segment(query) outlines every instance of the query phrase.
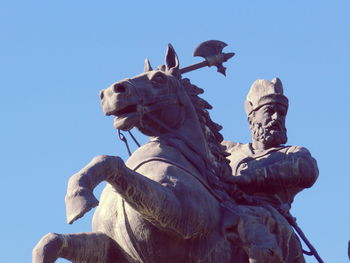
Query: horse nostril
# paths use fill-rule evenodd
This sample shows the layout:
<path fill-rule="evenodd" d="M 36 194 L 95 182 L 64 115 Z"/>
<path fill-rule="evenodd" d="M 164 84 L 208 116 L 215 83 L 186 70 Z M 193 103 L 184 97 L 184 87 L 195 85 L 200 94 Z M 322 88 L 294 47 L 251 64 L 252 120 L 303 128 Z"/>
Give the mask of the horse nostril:
<path fill-rule="evenodd" d="M 126 90 L 125 86 L 124 86 L 120 84 L 116 84 L 115 86 L 114 84 L 114 91 L 117 93 L 122 93 L 126 91 Z"/>
<path fill-rule="evenodd" d="M 100 95 L 99 93 L 100 97 L 101 101 L 104 97 L 104 91 L 100 91 Z"/>

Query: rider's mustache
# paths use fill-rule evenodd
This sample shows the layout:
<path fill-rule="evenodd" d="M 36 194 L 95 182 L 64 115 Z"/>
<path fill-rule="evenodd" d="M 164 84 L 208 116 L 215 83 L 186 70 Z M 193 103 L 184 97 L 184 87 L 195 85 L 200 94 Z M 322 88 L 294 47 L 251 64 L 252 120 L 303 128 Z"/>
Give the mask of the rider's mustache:
<path fill-rule="evenodd" d="M 263 126 L 264 129 L 273 130 L 282 131 L 283 129 L 283 124 L 280 122 L 276 120 L 273 120 L 271 121 L 267 124 Z"/>

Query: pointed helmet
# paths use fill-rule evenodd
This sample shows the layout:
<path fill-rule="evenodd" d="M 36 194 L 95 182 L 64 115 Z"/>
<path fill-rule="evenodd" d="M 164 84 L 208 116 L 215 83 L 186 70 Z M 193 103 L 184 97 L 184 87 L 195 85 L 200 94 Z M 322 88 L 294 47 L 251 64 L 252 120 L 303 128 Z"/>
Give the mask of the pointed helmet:
<path fill-rule="evenodd" d="M 283 88 L 281 80 L 278 78 L 274 78 L 272 81 L 261 79 L 256 80 L 252 85 L 248 93 L 245 103 L 245 111 L 248 116 L 254 111 L 258 109 L 264 105 L 272 103 L 277 103 L 285 105 L 288 109 L 288 98 L 283 95 Z"/>

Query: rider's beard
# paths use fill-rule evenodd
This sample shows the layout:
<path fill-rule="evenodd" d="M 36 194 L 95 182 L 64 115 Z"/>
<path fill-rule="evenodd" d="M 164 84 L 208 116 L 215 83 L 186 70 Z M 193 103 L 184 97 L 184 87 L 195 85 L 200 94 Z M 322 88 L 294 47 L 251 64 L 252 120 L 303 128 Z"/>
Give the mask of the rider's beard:
<path fill-rule="evenodd" d="M 286 143 L 287 141 L 287 132 L 286 128 L 284 124 L 277 124 L 279 123 L 273 121 L 265 125 L 259 122 L 255 122 L 253 119 L 253 122 L 251 126 L 253 138 L 257 141 L 258 141 L 269 147 L 276 147 Z"/>

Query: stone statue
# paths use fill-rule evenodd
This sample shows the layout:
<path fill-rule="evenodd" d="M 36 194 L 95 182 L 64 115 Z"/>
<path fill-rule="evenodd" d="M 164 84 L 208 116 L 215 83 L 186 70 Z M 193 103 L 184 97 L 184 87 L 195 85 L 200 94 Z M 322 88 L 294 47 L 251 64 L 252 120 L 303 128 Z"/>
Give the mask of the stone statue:
<path fill-rule="evenodd" d="M 288 106 L 288 99 L 284 95 L 281 81 L 277 77 L 271 81 L 265 80 L 255 80 L 247 96 L 245 103 L 245 109 L 252 135 L 252 143 L 245 144 L 230 142 L 224 142 L 230 155 L 228 158 L 234 175 L 229 181 L 236 185 L 268 211 L 277 223 L 275 233 L 279 246 L 282 250 L 284 262 L 305 262 L 300 243 L 288 221 L 283 215 L 288 213 L 294 198 L 296 194 L 305 188 L 312 187 L 318 176 L 318 168 L 315 160 L 306 148 L 298 146 L 285 146 L 287 139 L 285 123 Z"/>
<path fill-rule="evenodd" d="M 260 184 L 253 183 L 258 173 L 255 168 L 247 178 L 249 169 L 231 170 L 226 147 L 222 145 L 221 126 L 211 121 L 208 110 L 212 107 L 198 95 L 204 91 L 191 83 L 189 79 L 181 77 L 183 73 L 204 66 L 218 65 L 218 71 L 224 74 L 225 70 L 221 63 L 232 57 L 233 53 L 225 54 L 220 51 L 227 45 L 219 41 L 207 41 L 198 47 L 195 53 L 206 58 L 204 62 L 180 69 L 178 58 L 172 46 L 168 46 L 164 64 L 154 70 L 146 59 L 144 73 L 115 83 L 100 93 L 102 107 L 105 114 L 115 116 L 114 128 L 127 131 L 134 127 L 150 137 L 150 141 L 136 150 L 126 162 L 116 156 L 98 156 L 69 179 L 66 197 L 67 221 L 71 224 L 97 205 L 93 220 L 93 229 L 91 233 L 63 234 L 49 233 L 42 238 L 33 250 L 32 263 L 54 263 L 58 257 L 77 263 L 162 263 L 166 262 L 183 263 L 268 263 L 293 262 L 300 253 L 287 253 L 284 248 L 300 249 L 300 244 L 295 240 L 290 227 L 272 204 L 275 186 L 263 197 Z M 268 165 L 279 165 L 283 156 L 288 155 L 287 147 L 276 147 L 276 151 L 265 149 L 269 156 L 274 152 L 281 158 Z M 103 181 L 108 182 L 98 201 L 93 194 L 93 189 Z M 297 159 L 295 165 L 286 165 L 281 168 L 287 174 L 289 169 L 307 169 Z M 308 184 L 293 185 L 295 193 L 312 184 L 314 177 Z M 307 150 L 290 148 L 291 153 L 303 152 Z M 229 152 L 234 148 L 233 144 L 227 143 Z M 281 199 L 285 205 L 291 199 Z M 265 162 L 261 169 L 269 169 Z M 252 160 L 260 163 L 260 157 Z M 254 103 L 252 111 L 257 111 Z M 232 174 L 242 176 L 232 178 Z M 256 204 L 255 198 L 261 202 Z"/>

